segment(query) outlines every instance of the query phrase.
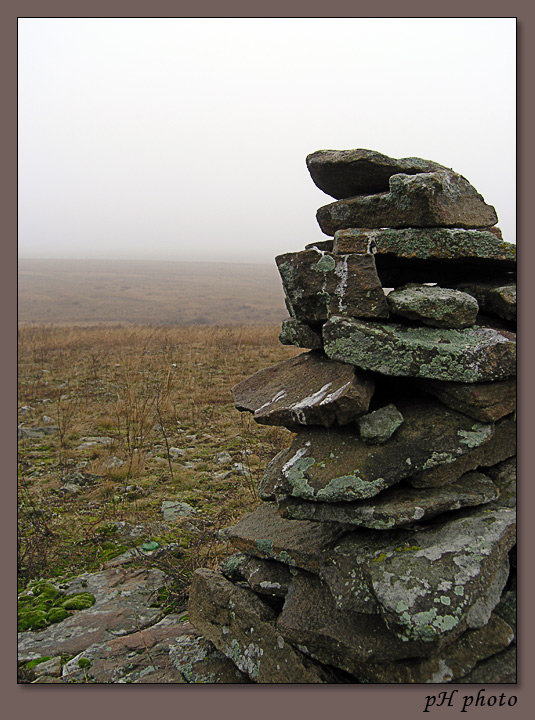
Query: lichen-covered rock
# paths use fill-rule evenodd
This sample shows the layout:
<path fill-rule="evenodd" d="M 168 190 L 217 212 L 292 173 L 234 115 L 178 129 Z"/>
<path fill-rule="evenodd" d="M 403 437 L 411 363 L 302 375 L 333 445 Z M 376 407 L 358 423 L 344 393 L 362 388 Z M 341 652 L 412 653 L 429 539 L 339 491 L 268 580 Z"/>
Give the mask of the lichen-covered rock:
<path fill-rule="evenodd" d="M 438 521 L 432 525 L 392 531 L 388 533 L 375 532 L 346 534 L 325 556 L 327 560 L 318 573 L 328 585 L 339 608 L 379 611 L 389 629 L 400 638 L 433 643 L 450 642 L 467 628 L 481 627 L 488 622 L 491 612 L 498 603 L 508 577 L 509 564 L 508 553 L 516 540 L 516 510 L 499 506 L 492 508 L 483 506 L 464 511 L 459 518 Z"/>
<path fill-rule="evenodd" d="M 282 328 L 278 338 L 282 345 L 292 345 L 306 349 L 321 349 L 323 345 L 321 334 L 321 329 L 316 331 L 308 325 L 294 318 L 289 318 L 282 321 Z"/>
<path fill-rule="evenodd" d="M 179 636 L 169 647 L 169 660 L 183 678 L 183 682 L 199 684 L 244 683 L 250 683 L 248 676 L 240 671 L 234 663 L 205 638 L 195 633 Z"/>
<path fill-rule="evenodd" d="M 389 187 L 388 181 L 391 176 L 402 173 L 409 175 L 447 169 L 438 163 L 418 158 L 410 158 L 394 159 L 375 151 L 364 149 L 353 149 L 351 150 L 322 150 L 309 154 L 305 160 L 312 179 L 319 189 L 337 199 L 352 197 L 358 195 L 366 195 L 388 191 Z"/>
<path fill-rule="evenodd" d="M 233 401 L 237 409 L 252 412 L 255 421 L 262 424 L 291 426 L 300 425 L 319 425 L 327 427 L 335 423 L 345 425 L 367 412 L 374 387 L 373 379 L 369 375 L 346 364 L 330 360 L 320 351 L 306 353 L 261 370 L 232 388 Z"/>
<path fill-rule="evenodd" d="M 385 444 L 371 447 L 365 444 L 350 426 L 346 428 L 323 430 L 312 428 L 300 430 L 290 447 L 279 453 L 268 465 L 259 489 L 260 496 L 265 499 L 287 495 L 317 502 L 348 502 L 370 498 L 402 480 L 417 477 L 418 481 L 435 485 L 453 482 L 463 474 L 482 464 L 486 455 L 477 455 L 478 465 L 464 468 L 458 461 L 482 447 L 493 446 L 494 425 L 478 423 L 455 411 L 445 408 L 438 402 L 426 397 L 409 401 L 398 401 L 397 405 L 405 421 Z M 444 472 L 438 477 L 430 472 L 444 466 Z"/>
<path fill-rule="evenodd" d="M 517 293 L 516 282 L 512 282 L 506 283 L 498 281 L 476 281 L 478 282 L 463 283 L 457 287 L 458 289 L 473 296 L 478 302 L 482 312 L 497 316 L 511 322 L 516 322 L 517 312 Z"/>
<path fill-rule="evenodd" d="M 256 683 L 321 683 L 327 681 L 327 674 L 288 644 L 275 626 L 276 615 L 273 609 L 261 600 L 252 590 L 234 585 L 217 572 L 201 568 L 194 573 L 189 602 L 189 613 L 192 624 L 244 673 Z"/>
<path fill-rule="evenodd" d="M 426 521 L 444 512 L 487 503 L 497 498 L 499 493 L 497 486 L 484 474 L 477 472 L 468 472 L 455 482 L 440 487 L 420 489 L 401 484 L 386 490 L 369 500 L 345 503 L 318 503 L 287 497 L 278 504 L 282 516 L 290 519 L 337 523 L 349 526 L 383 530 L 387 530 Z"/>
<path fill-rule="evenodd" d="M 403 416 L 393 404 L 390 404 L 361 417 L 358 421 L 359 430 L 361 439 L 367 444 L 382 444 L 386 442 L 403 422 Z"/>
<path fill-rule="evenodd" d="M 479 423 L 474 423 L 473 430 L 464 436 L 466 441 L 471 447 L 469 452 L 462 454 L 445 457 L 439 453 L 434 454 L 424 469 L 407 478 L 407 482 L 416 487 L 437 487 L 451 482 L 467 472 L 484 466 L 489 473 L 491 467 L 516 455 L 516 434 L 517 428 L 516 417 L 512 414 L 495 423 L 493 435 L 482 439 L 478 429 Z M 484 429 L 487 424 L 480 426 Z"/>
<path fill-rule="evenodd" d="M 397 637 L 389 630 L 380 616 L 337 609 L 327 585 L 314 575 L 298 571 L 289 590 L 286 602 L 277 621 L 277 628 L 284 638 L 303 652 L 318 660 L 353 674 L 360 664 L 425 655 L 432 649 L 422 641 L 405 641 Z"/>
<path fill-rule="evenodd" d="M 468 682 L 513 682 L 509 679 L 502 680 L 497 678 L 509 678 L 513 666 L 512 659 L 508 654 L 506 662 L 496 663 L 495 659 L 506 653 L 512 637 L 511 628 L 500 618 L 493 615 L 486 626 L 463 633 L 457 641 L 444 647 L 431 657 L 423 659 L 411 659 L 387 663 L 370 663 L 361 665 L 357 670 L 361 678 L 370 683 L 394 683 L 398 684 Z M 475 672 L 480 666 L 482 671 Z M 466 675 L 473 670 L 474 674 Z"/>
<path fill-rule="evenodd" d="M 420 286 L 409 287 L 392 292 L 387 297 L 387 303 L 391 313 L 432 327 L 443 328 L 464 328 L 474 325 L 480 307 L 474 297 L 461 291 L 433 286 L 420 285 Z"/>
<path fill-rule="evenodd" d="M 415 382 L 420 389 L 433 395 L 446 405 L 482 422 L 489 422 L 496 421 L 514 411 L 516 407 L 516 377 L 498 381 L 483 383 L 470 383 L 448 382 L 438 380 L 420 379 Z"/>
<path fill-rule="evenodd" d="M 287 565 L 307 569 L 313 572 L 319 567 L 322 552 L 331 546 L 343 533 L 345 529 L 335 525 L 305 521 L 292 521 L 281 518 L 275 503 L 263 503 L 256 510 L 242 518 L 238 523 L 227 531 L 230 542 L 239 550 L 262 559 L 276 560 Z"/>
<path fill-rule="evenodd" d="M 497 216 L 493 207 L 486 204 L 482 196 L 461 175 L 447 170 L 410 175 L 404 174 L 392 175 L 389 179 L 389 188 L 387 192 L 350 197 L 319 208 L 316 216 L 321 229 L 326 235 L 333 235 L 338 230 L 350 228 L 396 228 L 421 227 L 487 228 L 496 224 Z"/>
<path fill-rule="evenodd" d="M 417 377 L 463 382 L 482 382 L 501 379 L 516 375 L 516 334 L 507 331 L 477 326 L 460 330 L 423 327 L 412 327 L 391 323 L 387 324 L 339 317 L 334 317 L 323 325 L 324 351 L 331 358 L 386 375 Z"/>
<path fill-rule="evenodd" d="M 376 262 L 387 258 L 393 263 L 405 260 L 437 260 L 445 266 L 452 262 L 457 269 L 467 265 L 472 268 L 499 267 L 504 271 L 516 269 L 516 245 L 504 241 L 496 236 L 492 229 L 484 230 L 438 227 L 422 228 L 388 228 L 372 229 L 357 226 L 335 232 L 334 238 L 333 251 L 336 254 L 361 253 L 366 249 L 376 255 Z"/>
<path fill-rule="evenodd" d="M 370 318 L 387 318 L 389 314 L 384 292 L 377 276 L 373 255 L 353 255 L 341 256 L 313 249 L 281 255 L 275 259 L 281 276 L 288 309 L 291 316 L 306 323 L 316 323 L 324 321 L 333 315 Z"/>

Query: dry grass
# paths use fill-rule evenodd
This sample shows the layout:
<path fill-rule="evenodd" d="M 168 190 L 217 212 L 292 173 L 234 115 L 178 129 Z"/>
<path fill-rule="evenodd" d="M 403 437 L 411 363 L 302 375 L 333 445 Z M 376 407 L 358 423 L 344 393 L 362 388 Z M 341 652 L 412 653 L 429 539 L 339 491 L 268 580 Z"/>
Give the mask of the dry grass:
<path fill-rule="evenodd" d="M 147 541 L 158 542 L 162 550 L 158 561 L 171 566 L 185 589 L 193 568 L 203 565 L 215 566 L 219 559 L 232 551 L 218 531 L 258 505 L 256 486 L 269 459 L 290 442 L 291 434 L 286 429 L 260 426 L 232 406 L 231 386 L 260 369 L 297 354 L 299 350 L 278 344 L 278 327 L 66 327 L 35 325 L 19 328 L 19 423 L 27 429 L 54 424 L 59 429 L 50 436 L 19 439 L 19 572 L 22 585 L 38 577 L 62 576 L 97 569 L 113 556 Z M 198 511 L 194 518 L 164 524 L 160 505 L 165 499 L 187 502 Z M 217 454 L 226 452 L 232 459 L 224 465 L 219 462 Z M 108 438 L 107 442 L 87 440 L 83 438 Z"/>

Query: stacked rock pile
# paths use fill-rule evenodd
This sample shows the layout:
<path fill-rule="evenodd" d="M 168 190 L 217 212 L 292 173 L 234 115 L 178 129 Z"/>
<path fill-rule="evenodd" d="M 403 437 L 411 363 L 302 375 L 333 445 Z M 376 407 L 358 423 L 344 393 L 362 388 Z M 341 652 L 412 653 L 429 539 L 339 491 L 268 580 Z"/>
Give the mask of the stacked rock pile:
<path fill-rule="evenodd" d="M 283 324 L 280 341 L 308 350 L 295 358 L 260 371 L 232 389 L 237 409 L 252 412 L 256 422 L 284 426 L 297 433 L 292 443 L 269 463 L 258 491 L 263 504 L 227 532 L 237 551 L 217 572 L 202 569 L 195 574 L 190 596 L 190 619 L 197 629 L 254 681 L 278 683 L 359 682 L 386 683 L 515 682 L 515 549 L 516 333 L 515 246 L 502 240 L 495 212 L 462 176 L 440 165 L 416 158 L 396 160 L 372 151 L 319 151 L 306 158 L 315 185 L 337 199 L 316 213 L 321 230 L 332 238 L 277 257 L 290 317 Z"/>

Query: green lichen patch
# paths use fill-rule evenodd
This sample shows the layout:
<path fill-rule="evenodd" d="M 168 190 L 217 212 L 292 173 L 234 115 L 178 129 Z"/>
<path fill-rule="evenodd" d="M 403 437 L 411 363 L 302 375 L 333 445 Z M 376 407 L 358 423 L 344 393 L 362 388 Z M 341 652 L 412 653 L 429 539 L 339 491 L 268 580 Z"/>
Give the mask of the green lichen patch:
<path fill-rule="evenodd" d="M 375 371 L 384 375 L 417 377 L 462 382 L 482 382 L 502 379 L 516 374 L 516 336 L 512 333 L 485 327 L 476 327 L 464 329 L 438 329 L 427 327 L 411 327 L 391 323 L 387 325 L 373 322 L 335 317 L 323 325 L 324 351 L 330 358 L 351 364 L 362 369 Z"/>

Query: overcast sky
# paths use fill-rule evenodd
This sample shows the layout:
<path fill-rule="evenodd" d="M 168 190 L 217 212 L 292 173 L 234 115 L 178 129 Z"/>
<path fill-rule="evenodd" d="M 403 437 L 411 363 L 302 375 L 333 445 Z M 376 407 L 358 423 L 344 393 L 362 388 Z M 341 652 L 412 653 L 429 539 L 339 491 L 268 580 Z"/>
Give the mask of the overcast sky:
<path fill-rule="evenodd" d="M 316 209 L 333 200 L 314 186 L 305 164 L 306 155 L 318 149 L 368 148 L 395 157 L 415 156 L 437 161 L 463 174 L 496 210 L 505 239 L 515 242 L 515 61 L 515 18 L 299 18 L 293 19 L 19 18 L 19 256 L 24 257 L 89 258 L 127 258 L 254 262 L 272 262 L 276 254 L 302 249 L 309 242 L 325 239 L 315 219 Z"/>

